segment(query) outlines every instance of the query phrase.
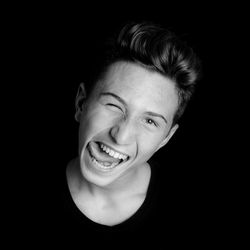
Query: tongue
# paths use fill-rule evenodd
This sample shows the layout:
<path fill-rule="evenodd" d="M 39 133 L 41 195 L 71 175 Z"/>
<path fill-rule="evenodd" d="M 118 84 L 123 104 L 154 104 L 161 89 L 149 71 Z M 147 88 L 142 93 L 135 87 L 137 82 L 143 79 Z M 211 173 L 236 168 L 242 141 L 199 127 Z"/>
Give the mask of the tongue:
<path fill-rule="evenodd" d="M 102 150 L 96 142 L 90 142 L 90 144 L 89 144 L 91 152 L 95 158 L 99 161 L 113 163 L 118 162 L 121 160 L 117 158 L 117 159 L 112 157 Z"/>

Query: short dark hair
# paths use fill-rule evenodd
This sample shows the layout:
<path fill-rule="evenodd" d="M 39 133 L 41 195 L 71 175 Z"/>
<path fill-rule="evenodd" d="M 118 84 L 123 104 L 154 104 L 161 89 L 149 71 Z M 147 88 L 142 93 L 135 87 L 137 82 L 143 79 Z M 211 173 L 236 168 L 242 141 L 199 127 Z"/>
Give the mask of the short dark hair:
<path fill-rule="evenodd" d="M 95 68 L 100 72 L 95 72 L 94 82 L 101 78 L 101 74 L 106 72 L 108 66 L 118 61 L 124 61 L 137 63 L 149 70 L 155 71 L 169 78 L 175 82 L 179 98 L 179 104 L 173 120 L 173 125 L 176 124 L 179 119 L 182 115 L 190 99 L 194 92 L 197 81 L 199 79 L 201 66 L 199 58 L 197 57 L 192 48 L 178 38 L 174 33 L 167 30 L 160 26 L 150 22 L 135 23 L 131 22 L 124 26 L 116 38 L 108 40 L 104 58 L 100 66 Z"/>

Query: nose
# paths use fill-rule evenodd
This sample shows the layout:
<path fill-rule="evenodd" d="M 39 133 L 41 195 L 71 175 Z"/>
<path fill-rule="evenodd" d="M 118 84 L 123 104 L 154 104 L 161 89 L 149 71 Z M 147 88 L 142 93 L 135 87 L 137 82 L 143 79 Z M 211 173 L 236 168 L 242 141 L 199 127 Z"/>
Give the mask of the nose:
<path fill-rule="evenodd" d="M 116 144 L 123 145 L 128 145 L 132 143 L 135 135 L 134 130 L 131 123 L 127 120 L 125 120 L 123 119 L 113 126 L 110 130 L 110 134 L 113 140 Z"/>

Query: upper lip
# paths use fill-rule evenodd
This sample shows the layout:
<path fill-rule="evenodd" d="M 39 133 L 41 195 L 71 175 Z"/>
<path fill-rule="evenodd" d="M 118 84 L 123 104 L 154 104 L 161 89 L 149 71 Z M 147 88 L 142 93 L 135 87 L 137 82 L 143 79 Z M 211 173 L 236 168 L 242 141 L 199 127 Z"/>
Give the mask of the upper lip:
<path fill-rule="evenodd" d="M 120 151 L 115 149 L 109 145 L 103 142 L 97 141 L 97 143 L 102 144 L 106 146 L 114 151 L 124 155 L 128 157 L 129 159 L 129 155 L 125 153 L 121 152 Z"/>

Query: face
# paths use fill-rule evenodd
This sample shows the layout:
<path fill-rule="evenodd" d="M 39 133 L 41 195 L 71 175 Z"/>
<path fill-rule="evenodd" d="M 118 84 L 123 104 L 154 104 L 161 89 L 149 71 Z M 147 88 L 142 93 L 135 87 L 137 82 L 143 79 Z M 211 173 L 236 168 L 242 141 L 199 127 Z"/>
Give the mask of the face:
<path fill-rule="evenodd" d="M 176 130 L 178 125 L 172 126 L 172 121 L 178 106 L 178 97 L 174 82 L 156 72 L 152 72 L 137 64 L 124 62 L 117 62 L 109 67 L 104 78 L 98 82 L 95 89 L 92 93 L 91 97 L 87 99 L 80 116 L 79 141 L 79 148 L 81 172 L 86 180 L 99 186 L 105 186 L 122 180 L 122 178 L 127 178 L 137 168 L 143 166 L 156 151 L 167 143 Z"/>

